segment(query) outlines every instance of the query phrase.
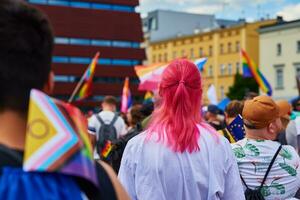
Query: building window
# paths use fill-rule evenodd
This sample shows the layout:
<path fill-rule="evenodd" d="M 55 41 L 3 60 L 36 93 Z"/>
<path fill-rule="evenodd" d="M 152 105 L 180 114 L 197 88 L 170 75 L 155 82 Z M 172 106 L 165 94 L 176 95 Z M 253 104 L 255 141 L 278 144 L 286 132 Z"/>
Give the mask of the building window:
<path fill-rule="evenodd" d="M 295 72 L 297 73 L 295 73 L 297 77 L 300 77 L 300 63 L 298 63 L 294 64 L 295 67 Z"/>
<path fill-rule="evenodd" d="M 194 49 L 192 47 L 190 50 L 190 59 L 194 59 Z"/>
<path fill-rule="evenodd" d="M 148 30 L 157 30 L 157 19 L 153 17 L 149 19 L 149 21 L 148 26 L 149 24 Z"/>
<path fill-rule="evenodd" d="M 213 76 L 213 67 L 214 66 L 210 65 L 208 71 L 208 76 L 211 77 Z"/>
<path fill-rule="evenodd" d="M 231 53 L 231 43 L 229 41 L 228 46 L 228 53 Z"/>
<path fill-rule="evenodd" d="M 176 59 L 177 57 L 177 52 L 175 50 L 173 53 L 173 59 Z"/>
<path fill-rule="evenodd" d="M 159 63 L 162 62 L 162 55 L 160 54 L 158 54 L 158 61 Z"/>
<path fill-rule="evenodd" d="M 168 60 L 168 56 L 166 52 L 164 55 L 164 61 L 167 62 Z"/>
<path fill-rule="evenodd" d="M 236 44 L 236 52 L 239 52 L 240 50 L 240 42 L 237 41 Z"/>
<path fill-rule="evenodd" d="M 284 76 L 283 65 L 278 65 L 280 66 L 275 66 L 275 73 L 276 73 L 275 75 L 276 79 L 275 84 L 276 82 L 276 89 L 283 89 L 284 87 Z"/>
<path fill-rule="evenodd" d="M 183 58 L 187 55 L 185 55 L 185 50 L 183 50 L 181 51 L 181 55 Z"/>
<path fill-rule="evenodd" d="M 240 74 L 240 63 L 238 61 L 236 64 L 236 73 Z"/>
<path fill-rule="evenodd" d="M 225 75 L 226 70 L 226 66 L 223 64 L 221 64 L 220 67 L 220 75 Z"/>
<path fill-rule="evenodd" d="M 230 62 L 228 65 L 228 75 L 232 75 L 232 64 Z"/>
<path fill-rule="evenodd" d="M 277 56 L 280 56 L 282 53 L 282 47 L 280 43 L 278 43 L 277 46 Z"/>
<path fill-rule="evenodd" d="M 156 63 L 156 55 L 153 55 L 152 60 L 153 63 Z"/>
<path fill-rule="evenodd" d="M 223 99 L 225 98 L 225 95 L 224 86 L 220 86 L 220 98 Z"/>
<path fill-rule="evenodd" d="M 221 44 L 220 47 L 220 54 L 223 54 L 224 53 L 223 44 Z"/>
<path fill-rule="evenodd" d="M 203 48 L 201 46 L 199 49 L 199 56 L 200 58 L 203 57 Z"/>
<path fill-rule="evenodd" d="M 209 56 L 212 56 L 213 55 L 213 51 L 212 46 L 209 46 Z"/>
<path fill-rule="evenodd" d="M 297 41 L 297 53 L 300 53 L 300 41 Z"/>

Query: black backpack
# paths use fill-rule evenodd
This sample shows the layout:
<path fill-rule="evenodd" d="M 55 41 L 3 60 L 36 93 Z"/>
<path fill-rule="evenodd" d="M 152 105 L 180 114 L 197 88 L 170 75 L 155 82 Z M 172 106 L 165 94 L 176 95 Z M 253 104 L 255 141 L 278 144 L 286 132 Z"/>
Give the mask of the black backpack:
<path fill-rule="evenodd" d="M 262 182 L 258 189 L 253 190 L 248 187 L 245 181 L 242 176 L 240 176 L 243 183 L 246 186 L 245 197 L 246 200 L 264 200 L 264 198 L 261 192 L 261 190 L 271 169 L 274 162 L 282 147 L 282 145 L 280 145 L 278 149 L 272 159 L 268 167 L 267 172 L 266 172 Z"/>
<path fill-rule="evenodd" d="M 99 155 L 101 160 L 108 162 L 110 161 L 109 156 L 105 157 L 107 158 L 102 157 L 102 151 L 108 143 L 109 143 L 113 144 L 114 142 L 117 138 L 117 131 L 114 125 L 118 118 L 118 116 L 119 115 L 115 114 L 110 124 L 105 124 L 101 117 L 97 114 L 96 117 L 100 123 L 100 128 L 98 131 L 98 139 L 96 143 L 96 147 L 98 155 Z"/>

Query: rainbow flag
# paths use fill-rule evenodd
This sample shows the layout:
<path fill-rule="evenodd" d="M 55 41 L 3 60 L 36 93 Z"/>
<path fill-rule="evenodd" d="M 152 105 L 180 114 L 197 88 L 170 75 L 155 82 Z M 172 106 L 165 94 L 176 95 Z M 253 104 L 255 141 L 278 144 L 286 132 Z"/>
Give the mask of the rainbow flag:
<path fill-rule="evenodd" d="M 23 167 L 24 171 L 55 172 L 84 178 L 91 182 L 96 186 L 98 186 L 98 184 L 94 162 L 92 155 L 92 148 L 87 130 L 87 122 L 85 118 L 77 108 L 71 105 L 55 99 L 51 98 L 45 94 L 37 90 L 33 89 L 30 94 L 29 112 L 28 116 Z"/>
<path fill-rule="evenodd" d="M 159 82 L 161 81 L 161 76 L 164 70 L 168 65 L 170 63 L 158 63 L 148 66 L 140 66 L 142 65 L 135 66 L 135 71 L 140 81 L 139 87 L 138 89 L 142 91 L 154 91 L 158 89 Z M 201 58 L 196 60 L 195 59 L 194 63 L 198 68 L 201 71 L 203 71 L 204 66 L 207 60 L 207 58 Z"/>
<path fill-rule="evenodd" d="M 102 159 L 103 158 L 107 158 L 111 152 L 112 150 L 112 146 L 113 146 L 111 141 L 107 140 L 109 141 L 106 141 L 105 145 L 101 152 Z"/>
<path fill-rule="evenodd" d="M 75 97 L 75 101 L 81 100 L 86 98 L 91 95 L 91 89 L 93 81 L 93 77 L 95 73 L 96 66 L 98 62 L 99 54 L 100 56 L 99 52 L 97 52 L 93 59 L 91 63 L 85 72 L 83 76 L 83 83 L 78 83 L 82 85 L 78 93 Z"/>
<path fill-rule="evenodd" d="M 121 108 L 121 112 L 126 113 L 127 113 L 128 109 L 132 106 L 132 99 L 130 90 L 129 85 L 129 79 L 127 76 L 125 79 L 123 90 L 122 97 Z"/>
<path fill-rule="evenodd" d="M 142 103 L 147 104 L 145 103 L 153 102 L 154 95 L 152 91 L 147 91 L 144 97 L 144 102 Z"/>
<path fill-rule="evenodd" d="M 246 77 L 253 77 L 256 81 L 262 91 L 270 96 L 272 96 L 272 88 L 268 81 L 266 79 L 261 72 L 254 62 L 254 61 L 250 59 L 250 58 L 244 50 L 241 50 L 243 67 L 243 76 Z"/>

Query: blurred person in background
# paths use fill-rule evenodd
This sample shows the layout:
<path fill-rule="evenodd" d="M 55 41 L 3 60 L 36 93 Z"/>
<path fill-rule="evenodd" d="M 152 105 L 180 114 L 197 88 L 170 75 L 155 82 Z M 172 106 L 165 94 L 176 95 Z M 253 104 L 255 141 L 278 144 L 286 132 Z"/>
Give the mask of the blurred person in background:
<path fill-rule="evenodd" d="M 146 131 L 136 136 L 129 141 L 124 152 L 119 173 L 119 179 L 133 200 L 139 199 L 148 200 L 171 200 L 218 199 L 244 199 L 241 182 L 238 172 L 237 164 L 230 146 L 227 140 L 219 135 L 216 131 L 203 120 L 199 111 L 201 110 L 201 99 L 202 95 L 201 78 L 199 71 L 195 64 L 185 59 L 179 59 L 170 63 L 164 71 L 162 75 L 162 80 L 159 87 L 160 102 L 153 112 L 150 123 Z"/>
<path fill-rule="evenodd" d="M 290 116 L 292 111 L 292 107 L 290 103 L 288 101 L 284 100 L 280 100 L 276 101 L 276 103 L 279 107 L 281 111 L 282 109 L 283 115 L 280 119 L 282 124 L 282 129 L 278 135 L 277 142 L 278 140 L 281 144 L 285 145 L 289 144 L 287 143 L 286 134 L 286 129 L 290 121 Z M 290 138 L 289 139 L 290 141 Z"/>
<path fill-rule="evenodd" d="M 207 111 L 205 113 L 205 118 L 208 123 L 216 130 L 221 130 L 225 128 L 224 117 L 221 117 L 221 113 L 219 108 L 215 105 L 211 105 L 213 104 L 209 105 L 208 104 Z"/>

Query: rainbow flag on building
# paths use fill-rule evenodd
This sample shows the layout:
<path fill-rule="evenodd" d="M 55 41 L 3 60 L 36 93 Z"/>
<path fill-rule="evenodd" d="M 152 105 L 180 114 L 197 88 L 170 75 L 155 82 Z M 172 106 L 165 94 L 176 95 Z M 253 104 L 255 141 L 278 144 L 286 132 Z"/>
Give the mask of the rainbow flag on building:
<path fill-rule="evenodd" d="M 92 154 L 92 148 L 87 130 L 87 121 L 78 108 L 58 100 L 51 98 L 40 91 L 33 89 L 30 94 L 29 113 L 28 115 L 27 128 L 23 166 L 24 171 L 55 172 L 79 177 L 87 179 L 96 186 L 98 186 L 96 171 Z"/>
<path fill-rule="evenodd" d="M 96 67 L 100 53 L 98 52 L 97 52 L 93 59 L 91 63 L 85 72 L 81 80 L 78 84 L 81 86 L 77 94 L 75 95 L 74 100 L 77 101 L 84 99 L 91 95 L 91 90 Z"/>
<path fill-rule="evenodd" d="M 120 112 L 127 113 L 128 109 L 132 106 L 132 99 L 130 90 L 129 85 L 129 79 L 130 78 L 126 77 L 124 84 L 122 95 L 121 110 L 122 111 Z"/>
<path fill-rule="evenodd" d="M 256 81 L 262 91 L 270 96 L 272 96 L 272 88 L 268 81 L 266 79 L 261 72 L 254 62 L 254 61 L 250 59 L 250 58 L 244 50 L 241 50 L 242 59 L 243 69 L 243 76 L 246 77 L 253 77 Z"/>

